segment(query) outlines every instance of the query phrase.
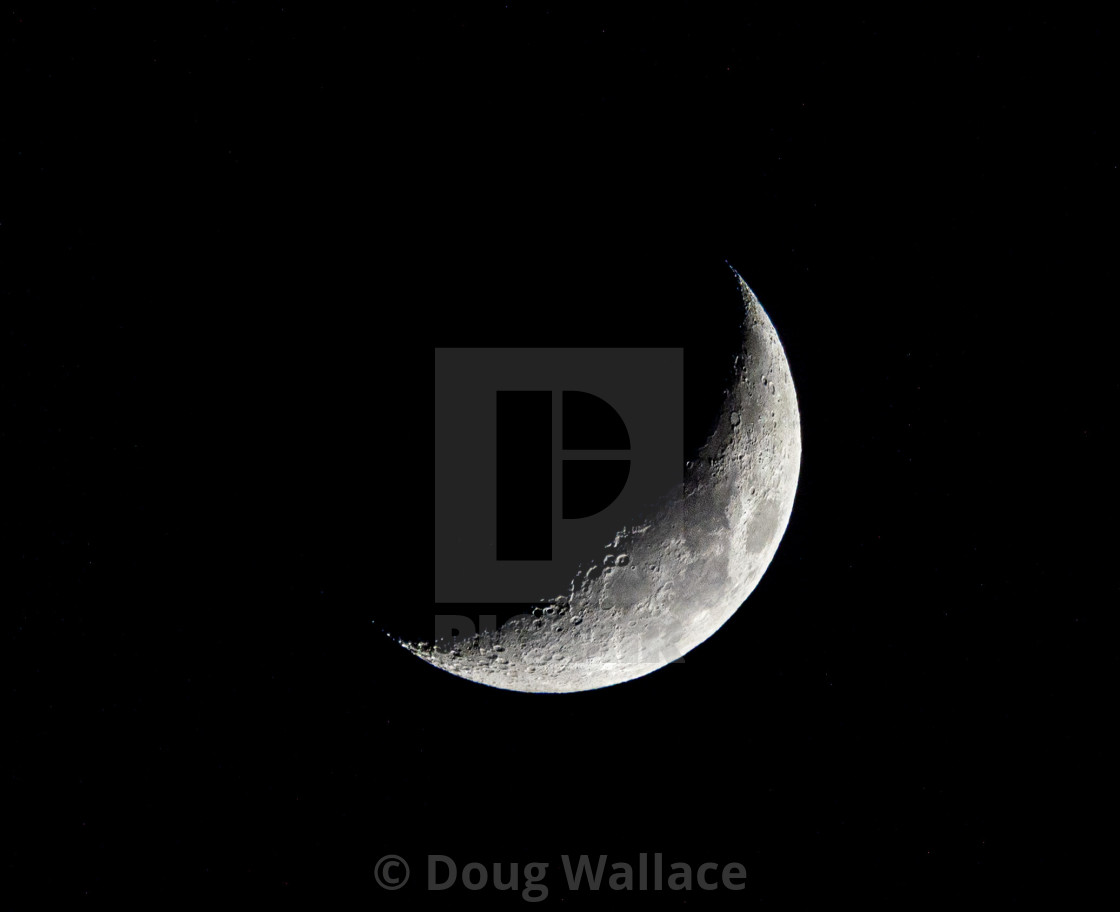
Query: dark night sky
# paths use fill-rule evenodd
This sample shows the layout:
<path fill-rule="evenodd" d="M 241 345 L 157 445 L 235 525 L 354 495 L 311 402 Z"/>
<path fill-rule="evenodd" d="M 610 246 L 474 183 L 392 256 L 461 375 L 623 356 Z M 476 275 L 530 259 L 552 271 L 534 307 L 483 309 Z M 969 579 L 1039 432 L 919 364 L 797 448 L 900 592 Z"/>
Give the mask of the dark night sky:
<path fill-rule="evenodd" d="M 497 3 L 457 12 L 221 2 L 179 9 L 4 10 L 4 193 L 0 214 L 4 313 L 0 440 L 7 479 L 3 549 L 8 788 L 18 837 L 4 879 L 67 896 L 348 892 L 362 902 L 386 901 L 370 877 L 379 855 L 441 852 L 476 861 L 645 852 L 747 865 L 747 899 L 852 895 L 870 899 L 969 889 L 1010 902 L 1046 879 L 1069 889 L 1086 883 L 1096 864 L 1081 835 L 1098 813 L 1107 610 L 1116 602 L 1112 433 L 1118 389 L 1108 332 L 1116 245 L 1115 32 L 1065 16 L 962 21 L 803 15 L 780 19 L 720 8 L 628 14 Z M 451 345 L 684 345 L 691 442 L 718 401 L 734 298 L 725 258 L 753 285 L 784 341 L 802 407 L 804 459 L 792 521 L 774 562 L 744 608 L 682 664 L 608 691 L 549 698 L 489 690 L 426 667 L 384 638 L 374 620 L 431 610 L 431 348 Z M 744 898 L 690 894 L 690 903 Z"/>

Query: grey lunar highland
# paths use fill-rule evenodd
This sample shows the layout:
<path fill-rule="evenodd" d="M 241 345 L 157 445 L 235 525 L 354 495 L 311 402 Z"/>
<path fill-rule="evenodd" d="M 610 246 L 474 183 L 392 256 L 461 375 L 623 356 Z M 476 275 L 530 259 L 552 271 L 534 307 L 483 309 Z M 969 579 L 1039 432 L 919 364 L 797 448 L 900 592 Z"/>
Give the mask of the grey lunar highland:
<path fill-rule="evenodd" d="M 695 459 L 686 464 L 684 484 L 649 515 L 624 528 L 598 553 L 591 553 L 573 573 L 568 592 L 508 620 L 499 628 L 435 643 L 399 642 L 420 658 L 455 675 L 493 687 L 526 692 L 563 693 L 606 687 L 640 677 L 680 658 L 717 631 L 751 594 L 774 556 L 789 521 L 799 475 L 801 452 L 800 419 L 795 389 L 786 356 L 773 325 L 750 288 L 736 272 L 744 306 L 741 344 L 715 429 Z"/>

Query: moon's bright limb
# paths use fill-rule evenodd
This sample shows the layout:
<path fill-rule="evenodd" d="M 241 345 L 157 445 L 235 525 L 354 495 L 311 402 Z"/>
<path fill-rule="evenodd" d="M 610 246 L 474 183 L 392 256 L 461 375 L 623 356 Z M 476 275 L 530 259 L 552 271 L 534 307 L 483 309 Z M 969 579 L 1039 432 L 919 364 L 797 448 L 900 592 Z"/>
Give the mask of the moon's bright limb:
<path fill-rule="evenodd" d="M 451 642 L 401 644 L 431 664 L 465 678 L 499 688 L 530 692 L 573 692 L 609 686 L 645 675 L 683 656 L 718 630 L 752 592 L 775 554 L 790 517 L 799 474 L 801 450 L 799 409 L 787 359 L 774 327 L 748 285 L 736 274 L 744 304 L 741 345 L 716 428 L 696 459 L 686 465 L 684 489 L 649 519 L 622 530 L 601 553 L 589 555 L 586 568 L 577 572 L 566 595 L 510 619 L 496 631 L 484 631 Z"/>

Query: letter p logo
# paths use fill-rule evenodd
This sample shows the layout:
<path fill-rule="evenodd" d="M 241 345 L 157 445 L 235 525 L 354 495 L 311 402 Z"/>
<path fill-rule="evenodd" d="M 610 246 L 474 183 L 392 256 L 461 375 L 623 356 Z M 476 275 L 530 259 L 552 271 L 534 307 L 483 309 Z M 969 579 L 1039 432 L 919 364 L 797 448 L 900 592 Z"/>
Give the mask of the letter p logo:
<path fill-rule="evenodd" d="M 551 440 L 553 393 L 546 391 L 502 391 L 497 391 L 497 504 L 496 551 L 498 560 L 552 560 L 553 446 L 541 447 L 535 452 L 526 452 L 525 440 Z M 583 391 L 561 391 L 561 515 L 564 520 L 587 518 L 601 512 L 619 497 L 628 479 L 630 468 L 630 439 L 624 422 L 615 410 L 600 397 Z"/>
<path fill-rule="evenodd" d="M 682 482 L 683 360 L 681 349 L 437 349 L 435 420 L 435 602 L 537 602 L 565 592 L 576 569 L 597 559 L 618 530 L 645 517 L 654 503 Z"/>

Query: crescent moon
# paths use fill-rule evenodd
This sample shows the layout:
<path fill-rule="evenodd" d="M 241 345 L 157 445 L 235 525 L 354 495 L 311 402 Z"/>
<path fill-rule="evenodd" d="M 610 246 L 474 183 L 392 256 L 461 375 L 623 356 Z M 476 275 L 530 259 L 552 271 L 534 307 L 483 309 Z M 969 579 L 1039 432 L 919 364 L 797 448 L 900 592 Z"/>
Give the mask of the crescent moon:
<path fill-rule="evenodd" d="M 680 658 L 713 635 L 749 597 L 774 557 L 791 515 L 800 470 L 801 444 L 799 407 L 787 358 L 771 321 L 742 277 L 733 269 L 744 303 L 741 346 L 735 357 L 733 375 L 715 429 L 695 459 L 686 464 L 684 486 L 648 519 L 622 529 L 600 554 L 588 555 L 587 566 L 576 571 L 567 594 L 512 618 L 496 630 L 434 643 L 397 642 L 430 664 L 467 679 L 507 690 L 548 693 L 576 692 L 605 687 L 638 678 Z"/>

